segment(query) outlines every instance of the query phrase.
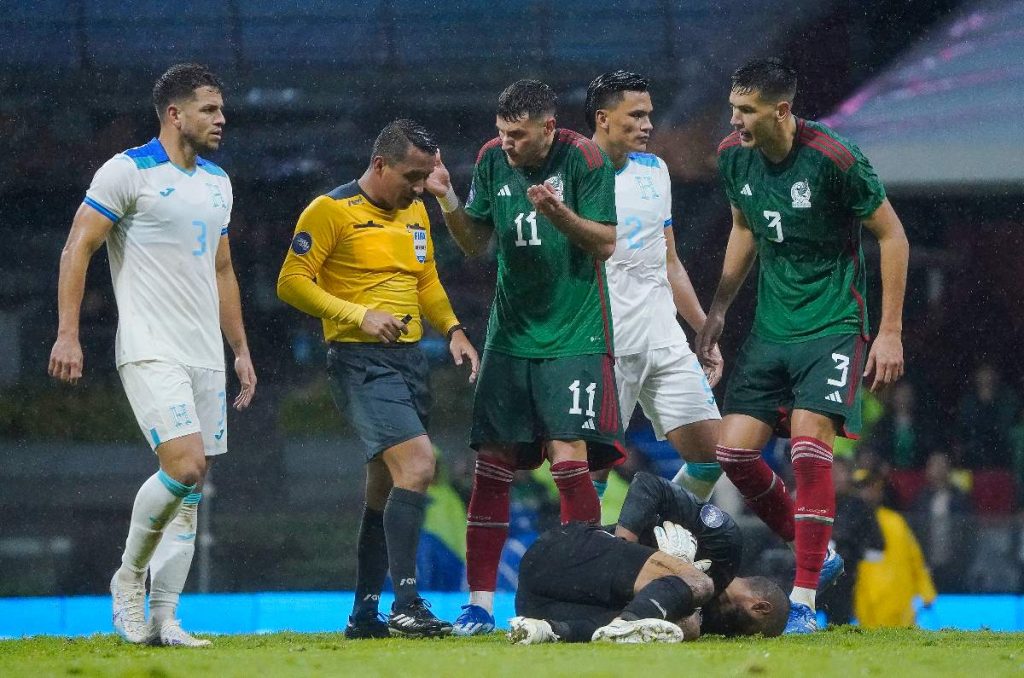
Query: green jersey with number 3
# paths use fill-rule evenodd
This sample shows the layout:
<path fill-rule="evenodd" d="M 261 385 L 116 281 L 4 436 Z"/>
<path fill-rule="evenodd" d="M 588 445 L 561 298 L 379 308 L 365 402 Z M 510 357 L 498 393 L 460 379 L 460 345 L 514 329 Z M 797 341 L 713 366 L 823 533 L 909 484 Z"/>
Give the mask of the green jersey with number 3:
<path fill-rule="evenodd" d="M 616 218 L 614 169 L 596 144 L 571 130 L 556 129 L 554 141 L 542 168 L 512 168 L 497 138 L 484 145 L 479 153 L 465 210 L 472 218 L 493 224 L 497 240 L 497 284 L 488 324 L 485 348 L 517 357 L 548 358 L 604 353 L 612 351 L 611 324 L 604 264 L 577 246 L 537 211 L 526 195 L 530 186 L 547 182 L 561 200 L 580 217 L 614 226 Z"/>
<path fill-rule="evenodd" d="M 861 242 L 861 220 L 871 215 L 885 200 L 885 190 L 866 157 L 858 148 L 818 122 L 796 119 L 796 135 L 792 151 L 781 163 L 771 164 L 759 150 L 742 148 L 738 133 L 730 134 L 718 147 L 718 167 L 727 195 L 733 206 L 742 212 L 754 236 L 759 262 L 758 298 L 752 333 L 775 342 L 798 342 L 836 334 L 870 334 L 865 302 L 866 280 Z"/>

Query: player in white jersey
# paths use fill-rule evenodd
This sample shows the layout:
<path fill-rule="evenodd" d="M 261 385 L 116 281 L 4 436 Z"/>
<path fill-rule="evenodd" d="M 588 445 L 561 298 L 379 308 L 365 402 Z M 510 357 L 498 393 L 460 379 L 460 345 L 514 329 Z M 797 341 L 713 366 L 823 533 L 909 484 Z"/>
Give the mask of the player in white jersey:
<path fill-rule="evenodd" d="M 162 75 L 154 87 L 153 98 L 160 124 L 159 136 L 146 144 L 115 155 L 98 170 L 74 219 L 61 257 L 58 290 L 59 333 L 50 355 L 49 374 L 74 385 L 83 373 L 83 356 L 79 338 L 79 316 L 89 259 L 106 241 L 119 320 L 115 350 L 117 368 L 139 426 L 159 460 L 159 471 L 144 482 L 136 497 L 121 565 L 111 581 L 114 629 L 129 642 L 189 646 L 210 644 L 183 631 L 176 617 L 177 602 L 191 566 L 202 483 L 213 458 L 226 451 L 226 389 L 222 331 L 235 355 L 234 368 L 242 388 L 233 403 L 239 411 L 249 405 L 257 383 L 243 325 L 238 286 L 231 260 L 228 233 L 232 201 L 231 184 L 223 169 L 198 155 L 219 148 L 225 122 L 220 84 L 215 75 L 198 64 L 178 64 Z M 150 575 L 150 620 L 145 617 L 146 572 Z"/>
<path fill-rule="evenodd" d="M 676 318 L 677 312 L 695 332 L 701 328 L 706 317 L 687 274 L 676 253 L 672 224 L 670 175 L 663 160 L 645 151 L 653 127 L 649 118 L 653 109 L 645 77 L 617 70 L 597 77 L 589 86 L 585 106 L 586 118 L 594 134 L 593 139 L 609 157 L 616 171 L 617 244 L 606 266 L 612 311 L 616 377 L 623 420 L 627 423 L 638 401 L 660 440 L 668 439 L 685 462 L 674 480 L 706 502 L 721 472 L 715 454 L 720 416 L 711 388 L 721 376 L 722 362 L 716 347 L 713 363 L 701 366 Z M 608 475 L 592 475 L 600 493 Z"/>

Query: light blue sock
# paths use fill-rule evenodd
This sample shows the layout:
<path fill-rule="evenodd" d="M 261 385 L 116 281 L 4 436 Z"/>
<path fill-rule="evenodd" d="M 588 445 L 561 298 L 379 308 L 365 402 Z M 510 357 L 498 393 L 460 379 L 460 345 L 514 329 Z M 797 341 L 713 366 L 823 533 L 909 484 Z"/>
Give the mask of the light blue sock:
<path fill-rule="evenodd" d="M 699 499 L 705 503 L 709 500 L 718 479 L 722 474 L 722 470 L 718 462 L 708 462 L 704 463 L 694 462 L 685 462 L 674 478 L 673 481 L 691 492 Z"/>
<path fill-rule="evenodd" d="M 608 483 L 607 481 L 602 481 L 592 480 L 593 484 L 597 494 L 599 501 L 602 500 L 605 493 L 607 489 Z"/>

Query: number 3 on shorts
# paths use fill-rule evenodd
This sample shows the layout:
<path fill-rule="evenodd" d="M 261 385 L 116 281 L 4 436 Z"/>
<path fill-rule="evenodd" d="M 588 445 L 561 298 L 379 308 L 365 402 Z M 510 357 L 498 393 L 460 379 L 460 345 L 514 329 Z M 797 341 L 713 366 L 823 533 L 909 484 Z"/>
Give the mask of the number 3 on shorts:
<path fill-rule="evenodd" d="M 835 369 L 840 371 L 840 377 L 837 379 L 828 378 L 827 382 L 830 386 L 837 387 L 841 387 L 845 386 L 847 382 L 850 360 L 848 356 L 834 352 L 831 357 L 836 363 Z"/>

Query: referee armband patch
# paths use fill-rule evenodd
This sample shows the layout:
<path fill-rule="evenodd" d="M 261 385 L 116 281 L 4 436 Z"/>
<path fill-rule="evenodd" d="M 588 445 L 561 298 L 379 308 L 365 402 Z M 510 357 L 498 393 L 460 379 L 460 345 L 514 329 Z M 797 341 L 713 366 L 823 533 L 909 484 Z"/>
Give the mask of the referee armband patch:
<path fill-rule="evenodd" d="M 704 504 L 700 510 L 700 517 L 702 522 L 709 528 L 716 528 L 722 526 L 725 521 L 725 515 L 723 511 L 713 504 Z"/>
<path fill-rule="evenodd" d="M 296 234 L 293 239 L 291 244 L 291 248 L 297 255 L 303 255 L 309 252 L 312 246 L 312 238 L 310 234 L 304 231 Z"/>

